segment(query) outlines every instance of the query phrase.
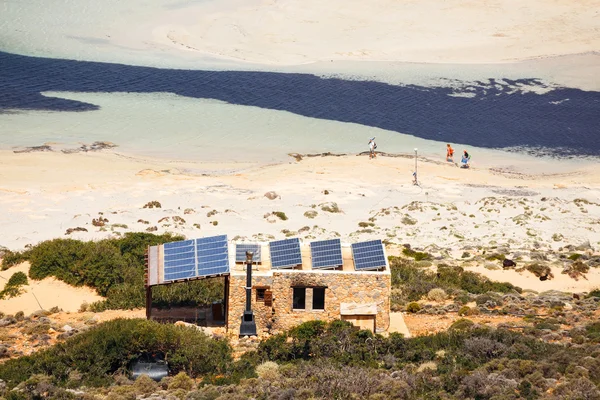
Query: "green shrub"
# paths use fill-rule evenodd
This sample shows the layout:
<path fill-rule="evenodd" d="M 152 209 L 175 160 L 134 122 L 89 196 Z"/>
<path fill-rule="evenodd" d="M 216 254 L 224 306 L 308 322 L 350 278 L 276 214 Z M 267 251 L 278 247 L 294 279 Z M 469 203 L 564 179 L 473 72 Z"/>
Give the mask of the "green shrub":
<path fill-rule="evenodd" d="M 600 289 L 593 289 L 587 296 L 587 298 L 596 297 L 600 298 Z"/>
<path fill-rule="evenodd" d="M 322 211 L 333 213 L 340 213 L 342 212 L 337 203 L 333 202 L 329 202 L 331 203 L 325 203 L 320 205 Z"/>
<path fill-rule="evenodd" d="M 142 375 L 138 377 L 135 381 L 134 386 L 136 394 L 150 394 L 158 389 L 158 384 L 146 374 L 142 374 Z"/>
<path fill-rule="evenodd" d="M 6 284 L 8 286 L 15 286 L 28 285 L 28 281 L 27 276 L 26 274 L 20 271 L 18 271 L 11 276 Z"/>
<path fill-rule="evenodd" d="M 186 391 L 191 391 L 194 385 L 194 382 L 185 372 L 181 371 L 175 376 L 171 379 L 168 385 L 168 389 L 171 390 L 178 389 L 182 389 Z"/>
<path fill-rule="evenodd" d="M 586 333 L 586 337 L 592 341 L 596 343 L 600 343 L 600 322 L 596 322 L 591 324 L 590 324 L 585 327 Z"/>
<path fill-rule="evenodd" d="M 546 277 L 547 279 L 551 279 L 554 277 L 551 271 L 550 267 L 538 263 L 534 263 L 532 264 L 526 265 L 525 267 L 517 269 L 517 271 L 527 270 L 528 271 L 534 274 L 537 278 L 542 278 Z"/>
<path fill-rule="evenodd" d="M 577 253 L 575 253 L 571 254 L 568 258 L 569 259 L 575 261 L 579 259 L 579 258 L 583 256 L 582 255 Z"/>
<path fill-rule="evenodd" d="M 23 292 L 21 286 L 27 285 L 28 281 L 27 277 L 24 273 L 19 271 L 13 274 L 9 279 L 4 288 L 0 293 L 0 299 L 16 297 Z"/>
<path fill-rule="evenodd" d="M 304 213 L 304 216 L 310 219 L 314 219 L 318 214 L 318 212 L 314 210 L 309 210 Z"/>
<path fill-rule="evenodd" d="M 406 311 L 410 313 L 416 313 L 421 310 L 421 306 L 416 302 L 412 302 L 408 304 L 406 308 Z"/>
<path fill-rule="evenodd" d="M 33 374 L 43 373 L 52 376 L 54 384 L 65 385 L 69 379 L 71 370 L 76 369 L 81 375 L 83 384 L 91 386 L 107 385 L 111 383 L 111 375 L 126 372 L 130 363 L 143 353 L 163 352 L 169 361 L 169 368 L 173 372 L 183 371 L 193 377 L 210 373 L 225 373 L 232 361 L 231 348 L 225 340 L 216 340 L 193 328 L 181 327 L 169 324 L 162 324 L 152 321 L 136 319 L 118 319 L 97 325 L 89 330 L 72 337 L 45 350 L 0 364 L 0 378 L 12 387 L 25 380 Z"/>
<path fill-rule="evenodd" d="M 506 259 L 505 255 L 496 253 L 491 255 L 490 255 L 486 257 L 486 260 L 491 261 L 497 260 L 502 261 Z"/>
<path fill-rule="evenodd" d="M 470 314 L 471 308 L 467 306 L 464 306 L 459 309 L 458 314 L 460 316 L 468 316 Z"/>
<path fill-rule="evenodd" d="M 432 256 L 428 253 L 415 251 L 409 248 L 405 248 L 401 251 L 405 256 L 410 257 L 415 259 L 415 261 L 430 260 Z"/>
<path fill-rule="evenodd" d="M 288 219 L 287 215 L 283 212 L 279 211 L 273 211 L 272 214 L 276 216 L 280 219 L 286 221 L 284 220 L 288 220 Z"/>
<path fill-rule="evenodd" d="M 162 207 L 160 202 L 156 201 L 151 201 L 147 203 L 142 207 L 145 208 L 160 208 Z"/>
<path fill-rule="evenodd" d="M 9 250 L 5 250 L 2 256 L 2 261 L 1 265 L 3 271 L 11 267 L 19 264 L 27 260 L 27 251 L 23 252 L 14 252 Z"/>
<path fill-rule="evenodd" d="M 456 321 L 449 327 L 449 331 L 466 330 L 471 329 L 474 325 L 473 321 L 472 321 L 468 319 L 461 318 Z"/>
<path fill-rule="evenodd" d="M 515 291 L 521 293 L 521 289 L 507 282 L 495 282 L 490 280 L 482 275 L 469 271 L 465 271 L 460 267 L 439 264 L 436 272 L 419 268 L 417 263 L 405 258 L 389 256 L 392 282 L 392 286 L 395 291 L 391 299 L 393 308 L 397 308 L 411 301 L 418 301 L 430 291 L 435 288 L 441 288 L 447 293 L 452 294 L 460 291 L 464 294 L 458 300 L 464 304 L 471 300 L 467 293 L 479 294 L 491 291 L 495 292 L 508 293 Z"/>
<path fill-rule="evenodd" d="M 556 330 L 560 329 L 560 325 L 548 322 L 549 321 L 541 321 L 543 322 L 536 323 L 534 327 L 539 330 L 545 329 L 553 331 L 558 331 Z"/>

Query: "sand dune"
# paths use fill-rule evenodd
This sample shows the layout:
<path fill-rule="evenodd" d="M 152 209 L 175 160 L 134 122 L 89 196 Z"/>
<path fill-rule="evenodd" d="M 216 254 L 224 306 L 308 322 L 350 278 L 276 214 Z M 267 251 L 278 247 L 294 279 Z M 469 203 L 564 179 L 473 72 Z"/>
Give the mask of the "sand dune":
<path fill-rule="evenodd" d="M 87 287 L 73 287 L 65 283 L 54 278 L 47 278 L 39 281 L 29 279 L 29 284 L 22 287 L 23 293 L 19 296 L 8 299 L 0 300 L 0 311 L 6 314 L 14 314 L 22 310 L 26 316 L 37 310 L 48 310 L 54 307 L 61 309 L 66 312 L 73 312 L 78 311 L 82 303 L 91 303 L 104 299 L 96 294 L 95 290 Z M 23 272 L 28 275 L 30 265 L 26 262 L 4 271 L 0 271 L 0 290 L 2 290 L 8 279 L 16 272 Z"/>

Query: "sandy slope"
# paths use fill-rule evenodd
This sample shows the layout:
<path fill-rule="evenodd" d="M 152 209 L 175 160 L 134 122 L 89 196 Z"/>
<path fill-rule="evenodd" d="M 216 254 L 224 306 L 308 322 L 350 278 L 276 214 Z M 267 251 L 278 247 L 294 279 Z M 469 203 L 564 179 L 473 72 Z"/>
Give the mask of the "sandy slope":
<path fill-rule="evenodd" d="M 83 302 L 91 303 L 104 299 L 96 294 L 95 290 L 87 287 L 73 287 L 61 281 L 51 278 L 47 278 L 40 281 L 29 279 L 29 284 L 22 287 L 24 292 L 19 296 L 8 299 L 0 300 L 0 311 L 6 314 L 14 314 L 19 311 L 23 311 L 27 316 L 35 311 L 43 309 L 48 310 L 55 306 L 66 312 L 71 312 L 78 311 Z M 0 290 L 3 290 L 5 284 L 12 274 L 19 271 L 28 274 L 29 266 L 27 262 L 4 271 L 0 271 Z"/>

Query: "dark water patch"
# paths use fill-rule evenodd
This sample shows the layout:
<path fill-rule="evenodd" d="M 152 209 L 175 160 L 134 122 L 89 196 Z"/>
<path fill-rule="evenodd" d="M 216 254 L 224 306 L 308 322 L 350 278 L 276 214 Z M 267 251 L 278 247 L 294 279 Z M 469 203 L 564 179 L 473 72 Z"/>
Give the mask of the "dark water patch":
<path fill-rule="evenodd" d="M 426 139 L 491 148 L 546 149 L 549 154 L 561 156 L 578 155 L 600 156 L 600 93 L 560 87 L 542 94 L 515 90 L 521 87 L 541 87 L 542 83 L 534 79 L 511 80 L 505 79 L 466 85 L 462 88 L 389 85 L 379 82 L 323 78 L 316 75 L 261 72 L 178 70 L 103 63 L 29 57 L 0 52 L 0 110 L 97 111 L 98 106 L 78 101 L 46 97 L 39 93 L 47 91 L 88 92 L 122 92 L 141 93 L 168 92 L 187 97 L 214 99 L 229 103 L 291 112 L 302 116 L 360 124 L 409 134 Z"/>

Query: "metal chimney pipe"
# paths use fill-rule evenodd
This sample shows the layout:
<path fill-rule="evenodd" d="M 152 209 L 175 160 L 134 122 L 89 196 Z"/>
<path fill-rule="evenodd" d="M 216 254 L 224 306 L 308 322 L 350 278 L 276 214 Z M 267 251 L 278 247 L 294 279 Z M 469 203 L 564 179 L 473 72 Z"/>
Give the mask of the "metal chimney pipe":
<path fill-rule="evenodd" d="M 251 299 L 252 277 L 253 251 L 246 251 L 246 268 L 247 272 L 246 289 L 246 311 L 251 313 Z"/>
<path fill-rule="evenodd" d="M 246 288 L 245 286 L 246 293 L 246 308 L 243 314 L 240 327 L 240 337 L 247 336 L 257 336 L 257 329 L 253 313 L 251 309 L 251 300 L 252 280 L 252 276 L 253 252 L 249 251 L 246 251 Z"/>

